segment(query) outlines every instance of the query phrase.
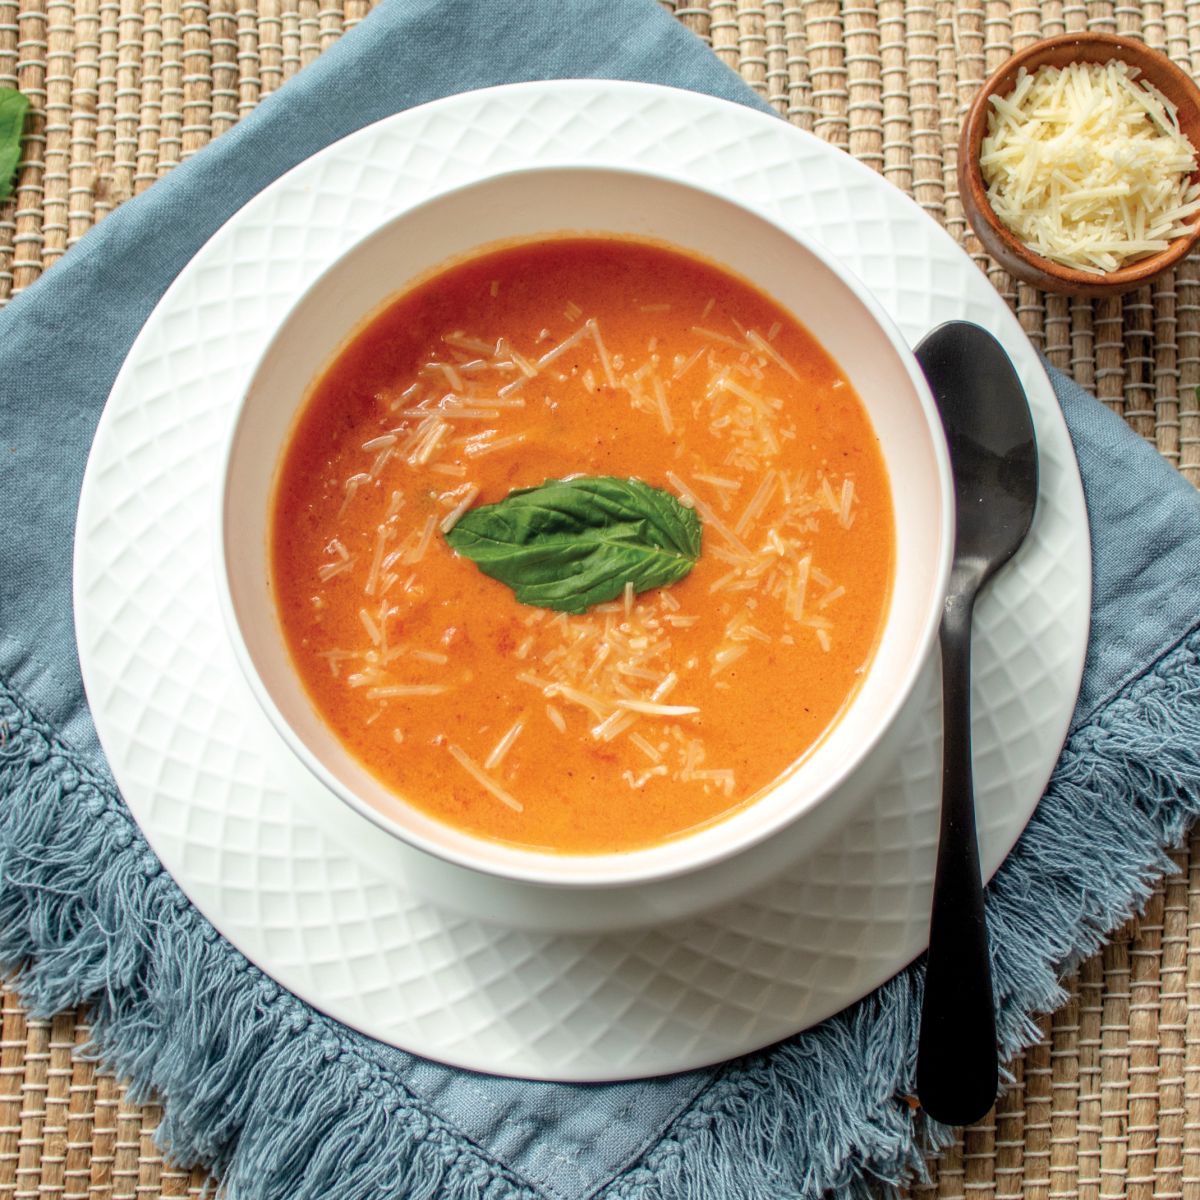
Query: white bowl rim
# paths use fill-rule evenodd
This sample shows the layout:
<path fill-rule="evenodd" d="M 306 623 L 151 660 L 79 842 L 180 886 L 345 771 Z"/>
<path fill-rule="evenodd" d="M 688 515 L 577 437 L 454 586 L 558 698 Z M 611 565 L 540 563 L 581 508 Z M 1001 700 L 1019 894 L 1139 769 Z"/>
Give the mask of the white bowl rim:
<path fill-rule="evenodd" d="M 757 207 L 720 189 L 669 171 L 645 167 L 564 161 L 497 171 L 408 204 L 344 245 L 336 256 L 291 302 L 243 375 L 223 443 L 214 493 L 217 517 L 212 523 L 214 575 L 219 609 L 240 671 L 264 714 L 305 767 L 337 797 L 381 830 L 432 856 L 487 875 L 550 888 L 599 889 L 639 886 L 678 877 L 723 862 L 765 841 L 837 792 L 884 737 L 913 691 L 938 634 L 942 608 L 940 598 L 925 615 L 912 658 L 880 719 L 852 756 L 803 797 L 803 803 L 794 803 L 683 862 L 665 864 L 654 861 L 665 847 L 677 847 L 695 836 L 690 831 L 649 847 L 603 855 L 546 854 L 456 832 L 494 852 L 501 846 L 510 861 L 505 864 L 487 863 L 396 824 L 337 777 L 308 746 L 281 711 L 255 666 L 234 606 L 226 556 L 225 535 L 230 463 L 248 398 L 261 367 L 284 332 L 293 313 L 337 271 L 343 259 L 387 227 L 458 194 L 478 190 L 505 178 L 572 172 L 641 177 L 700 193 L 743 211 L 796 242 L 834 273 L 867 311 L 903 362 L 924 414 L 936 465 L 941 506 L 940 551 L 933 596 L 946 595 L 954 551 L 955 499 L 949 452 L 935 401 L 913 353 L 889 315 L 860 280 L 840 259 L 809 235 Z M 697 827 L 694 834 L 731 826 L 760 806 L 758 801 L 744 803 L 725 816 Z M 408 280 L 354 326 L 355 331 L 418 282 L 437 272 L 438 263 Z M 444 261 L 449 266 L 471 257 L 473 247 Z M 845 716 L 845 707 L 817 741 L 818 745 Z"/>

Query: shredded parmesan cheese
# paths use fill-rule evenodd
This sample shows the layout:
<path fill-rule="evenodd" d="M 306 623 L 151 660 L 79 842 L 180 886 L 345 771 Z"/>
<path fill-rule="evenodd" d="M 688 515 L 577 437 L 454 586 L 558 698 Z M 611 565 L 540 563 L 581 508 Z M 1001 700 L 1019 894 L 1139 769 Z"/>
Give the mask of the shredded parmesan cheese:
<path fill-rule="evenodd" d="M 499 766 L 510 748 L 525 726 L 525 720 L 523 716 L 513 725 L 497 744 L 484 764 L 486 770 L 491 770 Z"/>
<path fill-rule="evenodd" d="M 701 710 L 694 706 L 675 706 L 658 704 L 630 699 L 618 699 L 615 703 L 619 708 L 634 712 L 652 715 L 669 716 L 686 715 L 697 713 Z"/>
<path fill-rule="evenodd" d="M 443 533 L 448 533 L 472 504 L 480 489 L 472 486 L 466 493 L 455 507 L 440 523 L 440 528 Z"/>
<path fill-rule="evenodd" d="M 1044 66 L 1030 76 L 1022 67 L 1010 97 L 990 96 L 989 135 L 983 139 L 980 161 L 992 209 L 1019 239 L 1043 257 L 1098 276 L 1168 248 L 1172 240 L 1190 231 L 1185 220 L 1200 210 L 1200 187 L 1188 181 L 1197 164 L 1195 149 L 1180 130 L 1175 107 L 1151 85 L 1134 80 L 1137 72 L 1118 60 L 1105 65 L 1073 63 L 1062 69 Z"/>
<path fill-rule="evenodd" d="M 495 797 L 519 813 L 523 810 L 523 806 L 493 780 L 456 744 L 448 747 L 450 753 L 470 775 Z"/>
<path fill-rule="evenodd" d="M 395 685 L 376 687 L 369 690 L 366 694 L 370 699 L 382 699 L 415 696 L 431 696 L 441 694 L 448 690 L 446 685 Z"/>

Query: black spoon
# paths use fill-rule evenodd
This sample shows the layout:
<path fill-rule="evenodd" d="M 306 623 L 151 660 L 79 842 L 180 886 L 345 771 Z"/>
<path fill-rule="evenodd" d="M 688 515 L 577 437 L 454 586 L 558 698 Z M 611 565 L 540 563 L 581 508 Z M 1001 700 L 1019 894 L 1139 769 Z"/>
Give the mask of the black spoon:
<path fill-rule="evenodd" d="M 1038 487 L 1036 438 L 1025 393 L 1003 348 L 986 330 L 966 322 L 950 322 L 929 333 L 915 353 L 928 380 L 945 426 L 955 484 L 957 523 L 954 561 L 940 629 L 942 658 L 944 744 L 941 821 L 917 1062 L 917 1095 L 927 1115 L 949 1126 L 965 1126 L 984 1116 L 996 1100 L 998 1081 L 995 1017 L 973 794 L 970 725 L 970 662 L 972 613 L 978 591 L 1021 545 L 1034 517 Z"/>

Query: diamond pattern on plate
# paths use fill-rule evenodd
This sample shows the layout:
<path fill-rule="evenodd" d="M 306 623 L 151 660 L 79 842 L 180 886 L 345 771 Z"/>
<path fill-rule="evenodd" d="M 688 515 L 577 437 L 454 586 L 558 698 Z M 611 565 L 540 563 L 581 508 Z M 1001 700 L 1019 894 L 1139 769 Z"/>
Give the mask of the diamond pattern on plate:
<path fill-rule="evenodd" d="M 371 1035 L 433 1058 L 485 1071 L 564 1079 L 618 1078 L 679 1070 L 758 1048 L 817 1021 L 867 992 L 916 955 L 925 943 L 936 839 L 941 699 L 932 688 L 908 745 L 883 785 L 809 858 L 753 894 L 702 917 L 614 935 L 554 935 L 505 928 L 438 910 L 405 887 L 408 851 L 329 794 L 294 760 L 254 702 L 226 645 L 210 571 L 214 484 L 231 409 L 246 371 L 294 298 L 343 250 L 401 211 L 443 191 L 513 168 L 583 163 L 649 169 L 707 186 L 817 237 L 867 283 L 913 345 L 940 320 L 965 317 L 986 326 L 1007 346 L 1034 406 L 1043 485 L 1034 536 L 977 609 L 973 723 L 984 869 L 992 872 L 1022 830 L 1049 774 L 1070 717 L 1086 644 L 1091 559 L 1081 489 L 1065 427 L 1045 377 L 1018 324 L 974 265 L 939 227 L 865 166 L 778 120 L 709 98 L 645 85 L 578 81 L 525 84 L 450 98 L 393 117 L 335 144 L 280 179 L 237 214 L 188 265 L 151 316 L 123 367 L 97 433 L 80 503 L 76 603 L 81 659 L 100 735 L 128 803 L 163 862 L 214 925 L 264 970 L 323 1010 Z"/>

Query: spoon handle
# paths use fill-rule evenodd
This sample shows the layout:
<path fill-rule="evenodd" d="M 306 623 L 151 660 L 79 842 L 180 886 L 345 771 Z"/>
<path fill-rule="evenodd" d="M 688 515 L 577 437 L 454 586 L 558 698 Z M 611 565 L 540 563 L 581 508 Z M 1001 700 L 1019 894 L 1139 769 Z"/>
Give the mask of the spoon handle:
<path fill-rule="evenodd" d="M 970 725 L 971 624 L 975 589 L 969 588 L 947 597 L 940 629 L 942 658 L 944 742 L 941 822 L 932 907 L 930 939 L 918 1050 L 917 1089 L 922 1108 L 934 1119 L 951 1126 L 965 1126 L 985 1115 L 996 1099 L 998 1080 L 995 1019 L 983 891 L 979 861 L 973 792 Z"/>

